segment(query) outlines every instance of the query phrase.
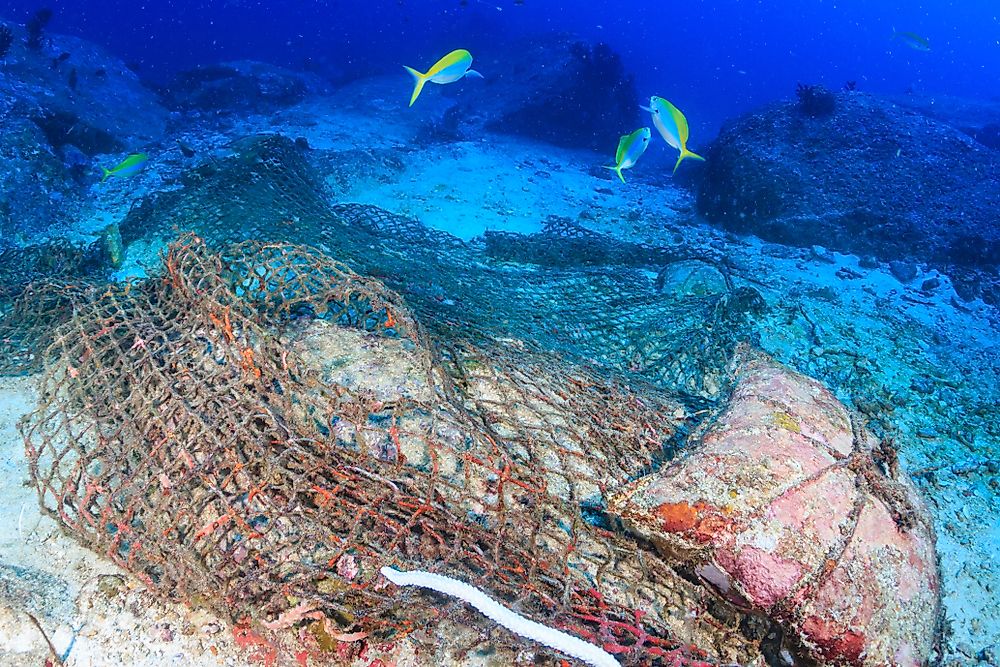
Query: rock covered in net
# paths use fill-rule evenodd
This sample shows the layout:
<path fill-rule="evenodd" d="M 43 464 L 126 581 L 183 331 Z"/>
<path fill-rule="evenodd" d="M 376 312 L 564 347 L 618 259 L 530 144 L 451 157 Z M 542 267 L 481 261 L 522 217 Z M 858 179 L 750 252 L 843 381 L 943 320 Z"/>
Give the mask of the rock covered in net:
<path fill-rule="evenodd" d="M 625 482 L 651 470 L 686 412 L 670 395 L 640 382 L 629 384 L 543 354 L 517 350 L 516 340 L 489 346 L 429 338 L 396 294 L 315 251 L 292 245 L 249 242 L 214 251 L 189 235 L 169 249 L 162 278 L 80 292 L 74 299 L 72 317 L 52 333 L 40 407 L 23 424 L 31 471 L 45 510 L 79 541 L 115 561 L 157 591 L 189 604 L 203 604 L 249 627 L 297 629 L 320 661 L 332 632 L 363 632 L 372 641 L 392 641 L 450 618 L 479 629 L 484 642 L 490 629 L 460 605 L 389 585 L 378 573 L 382 566 L 437 571 L 473 584 L 524 615 L 602 645 L 630 665 L 662 659 L 667 664 L 700 664 L 701 658 L 744 661 L 757 652 L 744 614 L 714 604 L 703 590 L 676 574 L 666 562 L 611 527 L 604 513 L 605 499 Z"/>
<path fill-rule="evenodd" d="M 611 498 L 608 511 L 622 518 L 631 531 L 653 542 L 668 558 L 693 562 L 700 577 L 738 607 L 758 610 L 785 624 L 805 654 L 822 665 L 927 665 L 939 633 L 939 582 L 933 527 L 925 508 L 908 479 L 898 469 L 893 452 L 874 439 L 823 386 L 755 353 L 742 349 L 736 363 L 737 384 L 724 412 L 701 434 L 698 444 L 686 455 L 658 472 L 629 484 Z"/>

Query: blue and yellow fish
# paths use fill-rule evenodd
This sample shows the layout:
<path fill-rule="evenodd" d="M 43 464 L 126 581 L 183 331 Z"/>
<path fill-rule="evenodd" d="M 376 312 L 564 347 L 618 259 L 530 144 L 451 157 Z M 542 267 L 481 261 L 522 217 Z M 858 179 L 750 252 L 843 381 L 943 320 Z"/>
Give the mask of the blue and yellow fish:
<path fill-rule="evenodd" d="M 451 52 L 440 59 L 425 73 L 420 72 L 404 65 L 404 69 L 412 75 L 415 81 L 409 106 L 412 106 L 419 96 L 425 83 L 430 82 L 440 84 L 452 83 L 468 76 L 483 78 L 481 74 L 475 70 L 471 69 L 472 57 L 468 50 L 460 49 Z"/>
<path fill-rule="evenodd" d="M 929 40 L 913 32 L 904 31 L 902 32 L 897 31 L 893 27 L 892 40 L 898 39 L 910 48 L 917 51 L 927 52 L 932 51 Z"/>
<path fill-rule="evenodd" d="M 128 156 L 121 162 L 111 169 L 103 168 L 103 176 L 101 182 L 105 182 L 110 176 L 121 177 L 129 177 L 135 175 L 144 168 L 148 161 L 148 155 L 145 153 L 136 153 Z"/>
<path fill-rule="evenodd" d="M 621 170 L 632 168 L 647 148 L 651 137 L 651 130 L 647 127 L 643 127 L 627 135 L 623 135 L 620 139 L 615 158 L 616 162 L 615 166 L 604 166 L 616 173 L 623 183 L 626 183 Z"/>
<path fill-rule="evenodd" d="M 650 106 L 641 108 L 651 113 L 653 123 L 665 141 L 680 152 L 674 168 L 674 174 L 683 160 L 689 158 L 704 161 L 703 157 L 687 149 L 686 144 L 689 137 L 689 128 L 685 117 L 682 112 L 670 102 L 661 97 L 653 96 L 650 100 Z"/>

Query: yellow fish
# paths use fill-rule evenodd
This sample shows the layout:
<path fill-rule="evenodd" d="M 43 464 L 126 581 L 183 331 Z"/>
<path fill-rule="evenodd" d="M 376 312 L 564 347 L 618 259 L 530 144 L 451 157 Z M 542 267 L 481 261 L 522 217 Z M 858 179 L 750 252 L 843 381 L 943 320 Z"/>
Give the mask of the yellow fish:
<path fill-rule="evenodd" d="M 703 157 L 688 150 L 686 144 L 689 137 L 689 128 L 685 117 L 681 111 L 668 101 L 660 97 L 654 96 L 650 98 L 650 107 L 640 107 L 651 113 L 654 125 L 667 143 L 674 148 L 681 151 L 674 168 L 674 174 L 684 159 L 689 158 L 704 161 Z"/>
<path fill-rule="evenodd" d="M 102 167 L 103 173 L 102 183 L 112 176 L 121 177 L 129 177 L 135 175 L 146 166 L 149 156 L 145 153 L 130 154 L 121 162 L 117 165 L 109 169 Z"/>
<path fill-rule="evenodd" d="M 471 69 L 472 57 L 468 50 L 458 49 L 449 53 L 436 62 L 425 74 L 404 65 L 404 69 L 412 75 L 415 81 L 414 88 L 409 105 L 412 106 L 419 96 L 425 83 L 429 81 L 438 84 L 445 84 L 457 81 L 467 76 L 483 78 L 480 73 Z"/>
<path fill-rule="evenodd" d="M 652 131 L 647 127 L 643 127 L 628 135 L 623 135 L 620 140 L 616 154 L 616 163 L 614 167 L 608 166 L 604 167 L 615 172 L 623 183 L 626 183 L 621 170 L 633 167 L 648 146 Z"/>

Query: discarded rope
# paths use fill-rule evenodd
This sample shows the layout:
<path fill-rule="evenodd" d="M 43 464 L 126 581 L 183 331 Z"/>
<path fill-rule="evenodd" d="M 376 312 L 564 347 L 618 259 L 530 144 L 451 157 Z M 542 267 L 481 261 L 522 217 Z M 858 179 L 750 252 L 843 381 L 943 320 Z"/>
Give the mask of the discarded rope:
<path fill-rule="evenodd" d="M 418 570 L 403 572 L 384 565 L 380 570 L 381 574 L 397 586 L 416 586 L 433 590 L 459 599 L 471 605 L 488 618 L 512 632 L 582 661 L 594 667 L 621 667 L 620 663 L 609 653 L 599 647 L 571 635 L 530 620 L 503 606 L 478 589 L 466 583 L 450 577 Z"/>

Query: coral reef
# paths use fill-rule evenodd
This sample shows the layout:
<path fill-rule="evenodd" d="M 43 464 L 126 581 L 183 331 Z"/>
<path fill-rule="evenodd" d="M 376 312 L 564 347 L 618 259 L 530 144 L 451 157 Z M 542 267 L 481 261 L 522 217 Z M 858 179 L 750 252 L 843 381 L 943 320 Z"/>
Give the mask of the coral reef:
<path fill-rule="evenodd" d="M 42 8 L 37 11 L 29 20 L 26 24 L 27 36 L 25 44 L 30 50 L 38 50 L 42 47 L 43 33 L 53 16 L 52 10 L 48 8 Z"/>
<path fill-rule="evenodd" d="M 20 39 L 8 55 L 0 81 L 0 153 L 5 165 L 0 171 L 0 248 L 16 242 L 31 242 L 37 233 L 68 224 L 86 195 L 83 188 L 100 173 L 95 164 L 97 155 L 131 150 L 162 137 L 168 115 L 155 98 L 123 64 L 98 46 L 69 36 L 45 33 L 46 41 L 58 49 L 56 58 L 47 49 L 17 48 Z M 13 35 L 28 34 L 21 27 L 11 26 Z M 36 23 L 44 26 L 43 14 Z M 72 61 L 71 69 L 63 65 Z"/>
<path fill-rule="evenodd" d="M 873 256 L 883 261 L 902 259 L 930 264 L 951 274 L 957 290 L 967 299 L 979 296 L 990 303 L 1000 302 L 1000 281 L 995 272 L 1000 259 L 1000 229 L 995 224 L 1000 195 L 995 185 L 1000 178 L 1000 155 L 947 123 L 899 107 L 890 100 L 863 93 L 838 93 L 834 112 L 823 123 L 804 120 L 798 102 L 777 103 L 726 126 L 711 148 L 698 195 L 698 208 L 706 217 L 730 230 L 755 234 L 766 240 L 801 246 L 820 244 L 833 250 Z"/>
<path fill-rule="evenodd" d="M 7 247 L 19 242 L 31 241 L 37 232 L 51 227 L 70 223 L 69 210 L 76 195 L 75 187 L 58 156 L 48 148 L 48 141 L 42 129 L 30 119 L 11 112 L 3 114 L 3 102 L 0 102 L 0 118 L 2 118 L 3 130 L 0 134 L 0 152 L 5 166 L 0 171 L 0 248 Z"/>
<path fill-rule="evenodd" d="M 0 25 L 0 59 L 5 58 L 13 42 L 13 34 L 9 27 L 5 25 Z"/>
<path fill-rule="evenodd" d="M 800 110 L 808 116 L 815 118 L 832 115 L 836 109 L 836 95 L 821 85 L 814 85 L 798 83 L 796 89 L 796 93 L 799 103 Z M 846 91 L 854 91 L 854 85 L 844 86 Z"/>
<path fill-rule="evenodd" d="M 1000 123 L 991 123 L 980 128 L 970 130 L 968 134 L 985 146 L 1000 151 Z"/>

